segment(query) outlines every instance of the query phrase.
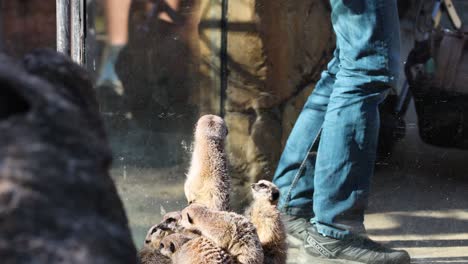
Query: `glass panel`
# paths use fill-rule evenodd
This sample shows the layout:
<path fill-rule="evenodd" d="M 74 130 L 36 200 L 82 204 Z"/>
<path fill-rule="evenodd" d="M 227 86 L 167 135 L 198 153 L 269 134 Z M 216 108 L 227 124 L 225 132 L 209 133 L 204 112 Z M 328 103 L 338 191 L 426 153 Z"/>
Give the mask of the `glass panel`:
<path fill-rule="evenodd" d="M 97 89 L 115 157 L 112 173 L 127 210 L 136 243 L 140 248 L 147 229 L 158 222 L 164 212 L 181 209 L 186 203 L 183 193 L 183 182 L 189 163 L 193 127 L 198 117 L 206 113 L 224 114 L 229 130 L 227 145 L 234 190 L 233 201 L 236 209 L 248 202 L 249 192 L 248 183 L 264 178 L 271 179 L 286 141 L 300 111 L 332 54 L 335 40 L 329 17 L 330 7 L 325 1 L 229 1 L 227 17 L 227 55 L 222 57 L 222 1 L 197 0 L 135 1 L 102 1 L 90 2 L 88 10 L 87 64 L 98 80 L 105 75 L 115 81 L 120 80 L 124 89 L 102 85 Z M 390 241 L 389 245 L 408 249 L 415 258 L 439 260 L 466 260 L 466 255 L 456 250 L 441 254 L 437 247 L 452 249 L 455 244 L 465 247 L 463 239 L 454 238 L 456 233 L 460 233 L 468 219 L 465 200 L 461 190 L 467 188 L 461 164 L 466 151 L 435 147 L 421 141 L 421 120 L 412 100 L 404 100 L 412 89 L 405 85 L 405 73 L 403 65 L 414 45 L 413 26 L 416 20 L 419 1 L 408 3 L 400 2 L 402 44 L 400 80 L 380 108 L 381 128 L 376 169 L 365 223 L 372 238 L 381 241 Z M 223 85 L 222 63 L 227 63 L 229 78 L 225 91 Z M 462 1 L 455 1 L 462 18 L 468 13 Z M 115 65 L 115 76 L 105 64 L 110 62 Z M 448 26 L 448 19 L 444 16 L 443 25 Z M 418 241 L 424 241 L 426 246 L 421 246 Z"/>
<path fill-rule="evenodd" d="M 272 178 L 287 140 L 300 112 L 333 54 L 336 38 L 331 25 L 329 1 L 315 0 L 275 1 L 258 0 L 86 0 L 86 66 L 95 78 L 98 98 L 115 157 L 111 173 L 126 208 L 136 245 L 140 249 L 148 228 L 159 221 L 164 213 L 183 208 L 186 204 L 183 185 L 190 161 L 194 125 L 200 116 L 207 113 L 223 115 L 229 128 L 226 145 L 233 182 L 232 207 L 238 211 L 251 201 L 249 183 Z M 466 159 L 468 146 L 467 97 L 468 48 L 465 35 L 441 30 L 454 28 L 444 10 L 440 28 L 433 31 L 430 22 L 435 1 L 401 1 L 397 3 L 400 7 L 402 48 L 400 62 L 400 79 L 380 107 L 380 131 L 375 172 L 372 179 L 365 225 L 370 237 L 389 246 L 408 250 L 416 263 L 468 263 L 468 213 Z M 55 1 L 1 1 L 0 46 L 8 54 L 19 57 L 36 47 L 55 47 Z M 468 23 L 468 0 L 455 0 L 454 4 L 463 22 Z M 303 168 L 311 170 L 314 164 L 305 162 Z M 308 132 L 302 138 L 312 141 Z M 306 157 L 315 158 L 315 150 Z"/>
<path fill-rule="evenodd" d="M 111 173 L 125 204 L 136 243 L 140 248 L 149 227 L 158 222 L 164 213 L 182 208 L 187 204 L 183 190 L 183 184 L 189 163 L 193 129 L 198 117 L 205 113 L 219 114 L 220 110 L 220 59 L 217 51 L 220 47 L 220 1 L 180 0 L 152 1 L 102 0 L 88 3 L 87 66 L 96 75 L 98 98 L 101 105 L 101 110 L 109 132 L 110 141 L 114 154 L 114 163 Z M 206 21 L 205 26 L 199 26 L 201 21 Z"/>
<path fill-rule="evenodd" d="M 326 1 L 229 1 L 227 8 L 227 54 L 222 55 L 222 1 L 199 0 L 133 1 L 129 10 L 124 12 L 125 1 L 93 1 L 88 9 L 87 64 L 98 80 L 102 75 L 105 62 L 115 60 L 116 75 L 123 85 L 123 96 L 120 90 L 102 86 L 98 90 L 103 115 L 107 124 L 115 157 L 112 173 L 126 206 L 136 244 L 140 247 L 147 229 L 158 222 L 164 212 L 183 208 L 186 203 L 183 193 L 183 182 L 189 163 L 193 127 L 198 117 L 206 113 L 223 114 L 229 128 L 227 144 L 233 186 L 234 208 L 238 209 L 249 201 L 248 183 L 264 178 L 271 179 L 289 134 L 303 105 L 332 55 L 335 40 L 329 16 L 330 8 Z M 400 80 L 380 108 L 381 128 L 376 171 L 373 180 L 365 224 L 371 237 L 379 241 L 390 241 L 389 245 L 408 249 L 412 255 L 423 260 L 466 260 L 467 255 L 456 250 L 441 254 L 437 247 L 452 249 L 455 243 L 467 241 L 454 239 L 455 233 L 460 232 L 468 218 L 461 189 L 467 189 L 463 166 L 458 166 L 466 152 L 447 148 L 437 148 L 421 140 L 421 122 L 409 93 L 415 90 L 407 87 L 403 64 L 414 45 L 414 26 L 420 1 L 400 2 L 402 44 Z M 115 40 L 117 44 L 126 44 L 115 59 L 111 46 L 112 23 L 125 25 L 128 13 L 128 41 Z M 223 87 L 222 63 L 227 63 L 229 81 Z M 467 13 L 465 5 L 456 0 L 459 12 L 464 19 Z M 448 19 L 444 16 L 442 25 L 447 26 Z M 428 246 L 421 246 L 418 241 L 424 241 Z"/>

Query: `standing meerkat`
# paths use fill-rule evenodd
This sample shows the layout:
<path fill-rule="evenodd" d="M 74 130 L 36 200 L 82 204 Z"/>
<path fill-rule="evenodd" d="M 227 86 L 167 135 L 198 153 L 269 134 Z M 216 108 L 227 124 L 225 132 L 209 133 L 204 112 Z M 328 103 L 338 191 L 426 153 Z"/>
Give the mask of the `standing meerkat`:
<path fill-rule="evenodd" d="M 160 248 L 161 253 L 172 260 L 172 263 L 177 264 L 198 264 L 202 263 L 209 264 L 233 264 L 232 257 L 224 250 L 217 246 L 211 241 L 205 237 L 201 236 L 193 239 L 182 234 L 175 233 L 166 237 L 161 241 Z"/>
<path fill-rule="evenodd" d="M 184 188 L 186 197 L 189 204 L 196 203 L 204 205 L 215 210 L 229 210 L 230 180 L 227 171 L 227 159 L 224 146 L 226 137 L 228 132 L 224 121 L 221 117 L 213 115 L 205 115 L 200 118 L 197 123 L 194 135 L 194 147 L 190 166 Z"/>
<path fill-rule="evenodd" d="M 253 224 L 244 216 L 231 212 L 220 211 L 212 210 L 199 204 L 192 204 L 186 208 L 181 212 L 182 218 L 180 222 L 181 226 L 187 230 L 193 230 L 198 231 L 202 235 L 214 242 L 217 246 L 226 250 L 238 263 L 245 264 L 259 264 L 263 263 L 264 257 L 262 247 L 255 228 Z"/>
<path fill-rule="evenodd" d="M 250 220 L 256 228 L 264 253 L 264 264 L 282 264 L 286 263 L 287 253 L 286 233 L 284 225 L 281 219 L 279 210 L 277 208 L 277 203 L 280 195 L 279 190 L 271 181 L 261 180 L 259 182 L 251 185 L 251 188 L 253 196 L 253 201 L 249 208 L 247 209 L 245 214 Z"/>

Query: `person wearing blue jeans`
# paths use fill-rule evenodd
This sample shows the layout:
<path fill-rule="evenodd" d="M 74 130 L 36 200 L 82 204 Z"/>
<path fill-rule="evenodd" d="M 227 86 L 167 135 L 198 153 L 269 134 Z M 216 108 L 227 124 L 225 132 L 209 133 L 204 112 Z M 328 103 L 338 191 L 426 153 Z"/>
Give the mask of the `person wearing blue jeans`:
<path fill-rule="evenodd" d="M 398 78 L 400 53 L 399 23 L 396 0 L 330 0 L 332 12 L 331 17 L 333 29 L 336 34 L 336 48 L 332 59 L 306 102 L 286 143 L 273 180 L 280 189 L 281 193 L 279 208 L 284 213 L 290 247 L 300 247 L 305 260 L 312 258 L 343 259 L 360 263 L 410 263 L 410 258 L 407 252 L 394 250 L 384 247 L 366 237 L 363 222 L 369 194 L 370 180 L 373 173 L 379 129 L 379 114 L 378 107 Z"/>

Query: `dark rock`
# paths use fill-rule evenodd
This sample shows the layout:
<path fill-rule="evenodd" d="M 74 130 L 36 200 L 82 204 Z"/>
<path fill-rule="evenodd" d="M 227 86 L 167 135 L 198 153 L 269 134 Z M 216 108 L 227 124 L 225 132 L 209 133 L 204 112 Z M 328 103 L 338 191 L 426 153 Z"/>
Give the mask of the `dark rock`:
<path fill-rule="evenodd" d="M 136 263 L 136 250 L 132 242 L 127 220 L 122 203 L 108 172 L 111 156 L 92 86 L 87 74 L 82 68 L 52 50 L 43 50 L 27 55 L 22 64 L 14 61 L 4 56 L 0 57 L 0 257 L 1 264 L 20 263 Z"/>

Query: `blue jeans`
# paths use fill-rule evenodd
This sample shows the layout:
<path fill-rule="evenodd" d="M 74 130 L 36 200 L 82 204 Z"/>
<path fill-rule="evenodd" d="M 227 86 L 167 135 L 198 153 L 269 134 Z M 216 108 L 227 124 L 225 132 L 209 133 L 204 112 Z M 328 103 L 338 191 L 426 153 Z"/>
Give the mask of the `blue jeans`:
<path fill-rule="evenodd" d="M 273 180 L 281 192 L 279 207 L 286 214 L 310 218 L 321 234 L 340 239 L 345 237 L 351 233 L 363 231 L 364 211 L 367 206 L 370 182 L 374 166 L 379 126 L 379 117 L 378 106 L 384 99 L 390 87 L 396 84 L 399 67 L 399 23 L 396 4 L 396 0 L 331 0 L 333 28 L 336 34 L 336 48 L 333 59 L 329 63 L 299 116 L 284 149 Z"/>

